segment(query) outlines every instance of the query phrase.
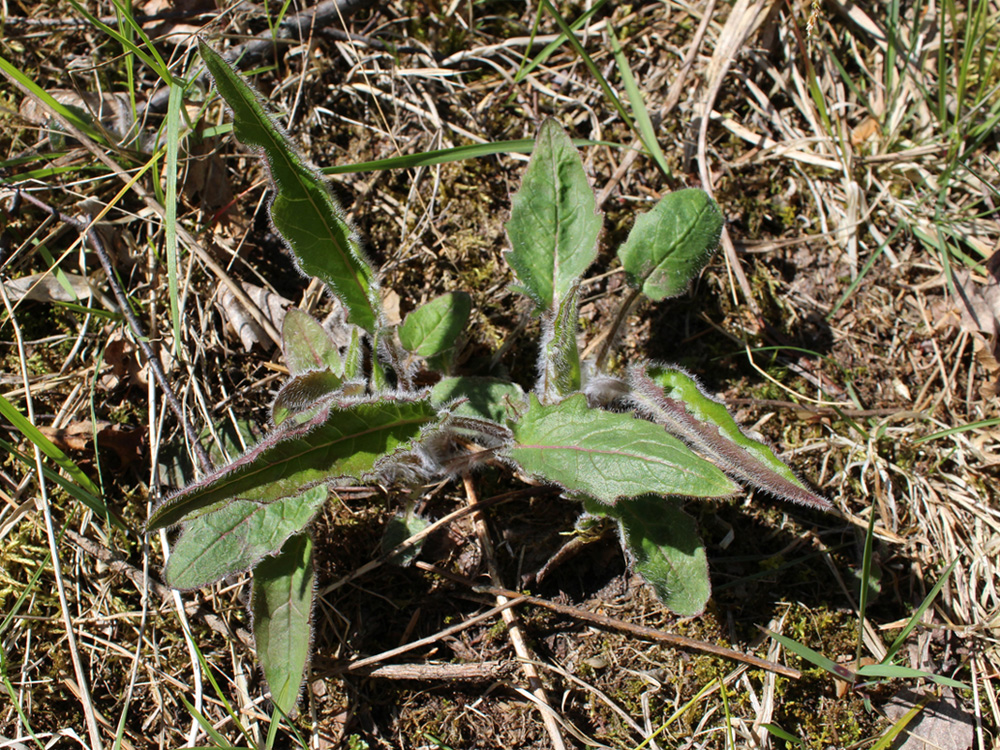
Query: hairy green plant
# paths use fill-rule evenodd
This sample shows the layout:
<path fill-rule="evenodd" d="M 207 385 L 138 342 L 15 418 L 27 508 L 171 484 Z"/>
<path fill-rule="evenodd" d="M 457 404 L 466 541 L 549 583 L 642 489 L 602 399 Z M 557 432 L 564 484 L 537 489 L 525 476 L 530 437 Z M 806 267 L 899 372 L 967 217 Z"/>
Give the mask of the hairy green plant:
<path fill-rule="evenodd" d="M 414 364 L 421 360 L 447 374 L 472 308 L 469 296 L 457 291 L 419 306 L 396 328 L 385 323 L 376 286 L 377 275 L 320 176 L 295 152 L 259 97 L 220 56 L 202 44 L 201 54 L 233 112 L 235 135 L 263 152 L 276 185 L 270 215 L 303 271 L 324 281 L 344 306 L 353 328 L 351 345 L 342 354 L 320 324 L 303 312 L 291 311 L 284 323 L 283 348 L 291 376 L 272 404 L 274 430 L 245 455 L 165 499 L 152 511 L 148 530 L 185 523 L 164 572 L 170 586 L 198 588 L 238 571 L 253 570 L 252 614 L 258 654 L 276 707 L 285 714 L 294 708 L 308 660 L 313 583 L 308 525 L 336 484 L 462 473 L 477 461 L 499 460 L 536 479 L 557 485 L 590 513 L 616 518 L 633 561 L 667 606 L 685 616 L 702 612 L 710 592 L 704 549 L 679 499 L 729 497 L 740 489 L 726 473 L 780 497 L 824 509 L 829 503 L 809 490 L 768 447 L 746 435 L 723 407 L 682 370 L 652 363 L 635 363 L 622 378 L 581 360 L 577 342 L 579 281 L 595 259 L 602 220 L 575 146 L 554 120 L 543 123 L 506 227 L 511 246 L 505 257 L 516 273 L 518 289 L 533 302 L 543 330 L 535 388 L 528 394 L 515 382 L 445 374 L 432 389 L 413 386 Z M 638 220 L 618 255 L 635 291 L 658 301 L 683 292 L 717 246 L 723 220 L 716 204 L 700 189 L 672 192 Z"/>

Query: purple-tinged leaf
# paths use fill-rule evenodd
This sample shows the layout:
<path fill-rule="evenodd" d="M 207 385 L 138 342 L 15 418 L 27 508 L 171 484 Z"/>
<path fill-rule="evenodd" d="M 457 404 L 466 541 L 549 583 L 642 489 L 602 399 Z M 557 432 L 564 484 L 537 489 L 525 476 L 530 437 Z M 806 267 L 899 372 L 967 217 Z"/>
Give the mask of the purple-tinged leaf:
<path fill-rule="evenodd" d="M 319 402 L 341 388 L 343 379 L 329 370 L 316 370 L 294 376 L 281 387 L 272 405 L 272 419 L 275 425 L 280 425 L 291 416 L 297 416 L 300 421 L 313 415 L 307 413 L 313 408 L 319 406 Z"/>
<path fill-rule="evenodd" d="M 823 510 L 830 510 L 832 505 L 827 500 L 809 490 L 767 445 L 746 436 L 723 405 L 707 396 L 690 376 L 678 369 L 635 364 L 628 373 L 634 405 L 643 413 L 689 444 L 718 462 L 728 472 L 754 486 L 780 497 Z"/>
<path fill-rule="evenodd" d="M 379 461 L 409 450 L 424 428 L 436 421 L 437 412 L 427 399 L 415 398 L 410 399 L 358 401 L 326 404 L 312 419 L 300 424 L 287 423 L 273 432 L 244 456 L 164 500 L 152 513 L 146 529 L 150 531 L 175 524 L 190 514 L 198 512 L 234 497 L 261 503 L 273 502 L 340 477 L 360 480 L 375 468 Z"/>

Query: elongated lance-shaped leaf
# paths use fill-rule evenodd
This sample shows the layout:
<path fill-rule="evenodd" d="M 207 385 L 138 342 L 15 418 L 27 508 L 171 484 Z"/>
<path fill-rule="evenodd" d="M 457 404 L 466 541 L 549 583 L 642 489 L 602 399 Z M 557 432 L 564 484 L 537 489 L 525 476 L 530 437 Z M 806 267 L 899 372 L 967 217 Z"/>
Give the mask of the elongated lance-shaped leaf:
<path fill-rule="evenodd" d="M 424 357 L 432 357 L 452 348 L 468 323 L 472 307 L 471 297 L 466 292 L 452 292 L 440 296 L 410 312 L 399 329 L 400 342 L 404 349 Z"/>
<path fill-rule="evenodd" d="M 316 277 L 328 285 L 344 305 L 349 321 L 374 334 L 380 320 L 380 305 L 373 269 L 363 253 L 358 238 L 344 218 L 343 213 L 323 179 L 296 151 L 275 121 L 262 97 L 218 54 L 202 42 L 199 49 L 220 93 L 233 111 L 235 136 L 244 143 L 263 150 L 275 185 L 275 194 L 269 210 L 272 222 L 289 246 L 303 272 Z"/>
<path fill-rule="evenodd" d="M 205 586 L 232 574 L 245 571 L 266 556 L 276 554 L 288 538 L 304 529 L 322 507 L 329 493 L 325 486 L 318 486 L 297 495 L 266 504 L 240 499 L 236 499 L 213 511 L 186 521 L 165 568 L 165 580 L 171 587 L 187 590 Z"/>
<path fill-rule="evenodd" d="M 596 245 L 603 217 L 597 210 L 594 194 L 587 180 L 580 156 L 564 131 L 554 120 L 546 120 L 538 135 L 535 149 L 519 190 L 512 199 L 511 219 L 505 224 L 512 249 L 504 255 L 516 274 L 520 287 L 535 303 L 540 310 L 552 310 L 567 295 L 596 257 Z"/>
<path fill-rule="evenodd" d="M 655 302 L 682 294 L 701 270 L 718 245 L 723 223 L 721 213 L 715 201 L 703 190 L 692 188 L 668 193 L 648 212 L 638 217 L 624 245 L 620 247 L 618 253 L 630 283 Z"/>
<path fill-rule="evenodd" d="M 587 511 L 596 515 L 608 515 L 618 519 L 624 544 L 633 558 L 635 570 L 653 587 L 659 600 L 672 611 L 681 616 L 697 616 L 703 612 L 711 593 L 711 587 L 705 549 L 698 534 L 695 522 L 682 508 L 681 503 L 675 498 L 648 495 L 619 501 L 615 506 L 604 506 L 588 498 L 584 505 Z"/>
<path fill-rule="evenodd" d="M 678 369 L 651 365 L 634 365 L 628 372 L 633 401 L 639 410 L 717 462 L 729 473 L 778 497 L 825 510 L 831 509 L 829 502 L 809 490 L 787 465 L 778 458 L 770 447 L 747 436 L 739 427 L 724 405 L 707 396 L 691 376 Z"/>
<path fill-rule="evenodd" d="M 310 371 L 327 369 L 337 375 L 343 375 L 344 367 L 337 348 L 327 332 L 317 320 L 307 313 L 297 308 L 292 308 L 285 315 L 282 331 L 282 347 L 285 358 L 286 365 L 293 376 L 303 374 Z"/>
<path fill-rule="evenodd" d="M 717 467 L 692 453 L 682 442 L 668 435 L 658 426 L 625 414 L 617 414 L 589 408 L 585 396 L 581 394 L 551 406 L 542 405 L 534 394 L 529 397 L 529 409 L 519 421 L 511 425 L 515 442 L 507 453 L 527 474 L 558 484 L 571 492 L 587 494 L 603 503 L 612 504 L 621 498 L 634 497 L 648 493 L 700 497 L 722 497 L 734 495 L 739 489 Z"/>
<path fill-rule="evenodd" d="M 314 587 L 314 571 L 312 563 L 312 541 L 307 533 L 290 538 L 277 556 L 264 559 L 254 570 L 252 608 L 254 634 L 257 654 L 275 706 L 285 714 L 291 713 L 297 702 L 310 654 L 311 633 L 310 620 Z"/>
<path fill-rule="evenodd" d="M 581 390 L 581 369 L 577 338 L 578 316 L 578 295 L 579 287 L 577 283 L 559 304 L 557 312 L 553 315 L 546 312 L 543 324 L 543 335 L 541 347 L 541 380 L 538 390 L 547 404 Z"/>
<path fill-rule="evenodd" d="M 394 453 L 408 451 L 422 430 L 437 420 L 437 412 L 427 399 L 409 399 L 331 402 L 312 418 L 300 425 L 287 422 L 239 459 L 164 500 L 152 513 L 146 528 L 150 531 L 175 524 L 190 514 L 198 512 L 234 497 L 261 503 L 274 502 L 339 477 L 361 479 L 381 461 Z"/>

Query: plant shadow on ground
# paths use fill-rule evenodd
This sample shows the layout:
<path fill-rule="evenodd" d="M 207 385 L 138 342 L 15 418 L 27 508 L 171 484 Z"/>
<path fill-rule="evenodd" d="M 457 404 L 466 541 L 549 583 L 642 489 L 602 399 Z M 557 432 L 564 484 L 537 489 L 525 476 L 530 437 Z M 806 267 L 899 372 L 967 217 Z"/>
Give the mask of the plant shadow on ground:
<path fill-rule="evenodd" d="M 555 567 L 543 583 L 529 588 L 537 595 L 712 642 L 744 648 L 760 638 L 759 626 L 768 625 L 831 657 L 854 657 L 858 620 L 831 567 L 842 570 L 849 586 L 855 578 L 847 572 L 860 566 L 860 540 L 853 527 L 836 527 L 818 532 L 826 551 L 816 550 L 814 528 L 830 522 L 819 514 L 781 507 L 758 497 L 751 508 L 737 502 L 689 504 L 706 542 L 716 592 L 704 617 L 680 621 L 667 613 L 637 577 L 631 575 L 615 533 L 602 535 L 575 557 Z M 344 734 L 357 734 L 376 747 L 418 742 L 426 732 L 449 745 L 529 747 L 545 740 L 541 727 L 510 684 L 489 675 L 464 681 L 434 679 L 434 663 L 500 663 L 513 657 L 504 626 L 492 620 L 389 662 L 429 667 L 427 680 L 368 679 L 347 674 L 324 682 L 326 697 L 339 696 L 323 708 L 335 714 Z M 667 681 L 701 686 L 732 671 L 738 665 L 710 655 L 646 643 L 528 606 L 520 610 L 528 638 L 543 661 L 560 664 L 604 692 L 633 716 L 668 714 L 674 696 L 658 692 Z M 374 655 L 401 643 L 433 635 L 492 604 L 481 596 L 421 572 L 395 568 L 378 571 L 341 590 L 319 609 L 335 612 L 316 633 L 314 674 L 329 674 L 342 659 Z M 561 547 L 580 512 L 578 504 L 546 492 L 532 499 L 507 503 L 491 515 L 502 577 L 509 582 L 523 578 Z M 779 678 L 779 690 L 794 690 L 798 701 L 826 707 L 822 713 L 793 710 L 787 718 L 808 737 L 833 731 L 835 744 L 873 733 L 879 717 L 864 710 L 861 694 L 838 697 L 832 678 L 791 657 L 789 662 L 807 671 L 799 682 Z M 318 528 L 324 575 L 349 572 L 376 555 L 387 511 Z M 475 579 L 482 573 L 473 531 L 458 527 L 430 536 L 419 559 Z M 566 689 L 565 715 L 587 733 L 604 740 L 629 734 L 621 720 L 583 690 L 553 674 L 545 677 Z M 878 620 L 904 618 L 918 602 L 899 601 L 898 596 L 884 596 L 870 613 Z"/>

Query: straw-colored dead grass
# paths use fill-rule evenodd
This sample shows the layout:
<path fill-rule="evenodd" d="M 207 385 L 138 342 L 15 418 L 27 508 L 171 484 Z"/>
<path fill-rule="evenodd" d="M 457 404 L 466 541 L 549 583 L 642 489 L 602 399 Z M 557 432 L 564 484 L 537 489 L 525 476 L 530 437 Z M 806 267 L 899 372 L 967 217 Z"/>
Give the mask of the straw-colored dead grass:
<path fill-rule="evenodd" d="M 779 631 L 839 662 L 854 659 L 863 532 L 874 515 L 876 580 L 861 655 L 878 660 L 950 562 L 956 567 L 900 653 L 898 663 L 961 679 L 972 689 L 943 693 L 960 713 L 944 731 L 983 748 L 996 747 L 1000 524 L 997 437 L 997 267 L 985 265 L 1000 243 L 995 217 L 997 72 L 988 66 L 997 31 L 982 31 L 982 54 L 965 57 L 968 13 L 1000 11 L 990 0 L 952 15 L 905 5 L 891 25 L 882 5 L 707 1 L 606 7 L 578 34 L 600 69 L 618 86 L 605 28 L 611 22 L 622 40 L 673 172 L 669 180 L 634 150 L 586 147 L 585 164 L 604 205 L 608 239 L 619 240 L 653 196 L 699 183 L 716 194 L 728 221 L 722 250 L 690 298 L 639 310 L 620 347 L 619 363 L 646 356 L 682 363 L 729 399 L 742 422 L 768 436 L 841 513 L 825 517 L 768 501 L 692 505 L 711 557 L 716 596 L 704 617 L 678 623 L 630 573 L 614 537 L 599 530 L 564 553 L 541 583 L 531 577 L 565 545 L 579 510 L 544 488 L 529 488 L 488 509 L 485 525 L 462 513 L 428 538 L 419 568 L 356 572 L 376 555 L 387 517 L 408 500 L 434 519 L 521 487 L 501 469 L 488 470 L 471 482 L 347 493 L 316 522 L 321 598 L 315 611 L 315 665 L 295 727 L 311 747 L 335 747 L 784 747 L 763 725 L 774 723 L 812 747 L 867 747 L 893 724 L 880 713 L 903 684 L 937 696 L 932 683 L 898 681 L 850 691 L 760 634 L 760 626 Z M 218 459 L 241 449 L 236 425 L 263 424 L 282 370 L 271 309 L 283 299 L 323 316 L 330 308 L 317 286 L 295 277 L 263 214 L 263 169 L 227 135 L 185 139 L 180 187 L 182 325 L 175 343 L 169 310 L 159 195 L 148 174 L 127 191 L 93 144 L 54 136 L 33 95 L 11 87 L 3 95 L 3 393 L 99 484 L 110 508 L 135 529 L 141 527 L 151 502 L 190 472 L 189 445 L 135 341 L 119 320 L 57 307 L 61 286 L 45 282 L 31 299 L 20 299 L 10 281 L 51 267 L 92 279 L 84 303 L 114 306 L 94 255 L 81 250 L 78 230 L 15 196 L 18 188 L 73 218 L 109 209 L 99 230 L 188 419 Z M 40 492 L 30 445 L 12 428 L 0 436 L 25 452 L 27 463 L 7 452 L 0 473 L 0 674 L 0 742 L 57 746 L 176 747 L 210 742 L 185 700 L 227 741 L 245 745 L 220 694 L 257 743 L 266 736 L 268 710 L 250 644 L 242 580 L 179 596 L 157 583 L 166 535 L 148 540 L 111 528 L 48 479 Z M 529 48 L 534 13 L 506 3 L 393 3 L 310 33 L 256 79 L 314 163 L 344 164 L 465 144 L 532 137 L 544 116 L 556 116 L 575 137 L 637 145 L 573 51 L 563 46 L 516 87 L 510 84 L 524 57 L 555 37 L 547 16 Z M 499 367 L 528 383 L 538 328 L 507 284 L 502 223 L 525 160 L 502 155 L 473 162 L 339 176 L 332 181 L 383 271 L 388 307 L 401 313 L 446 290 L 468 289 L 477 310 L 463 367 L 480 374 Z M 62 3 L 8 4 L 2 54 L 47 90 L 131 94 L 120 47 Z M 603 629 L 564 612 L 523 605 L 469 624 L 499 600 L 425 568 L 475 578 L 492 567 L 499 581 L 567 606 L 747 651 L 807 672 L 798 682 L 740 663 Z M 268 28 L 260 9 L 238 4 L 199 16 L 202 6 L 163 4 L 192 15 L 146 28 L 183 41 L 158 45 L 178 74 L 190 71 L 192 32 L 223 48 Z M 605 333 L 624 278 L 603 254 L 585 287 L 582 314 L 590 341 Z M 136 62 L 134 92 L 140 105 L 154 97 L 154 75 Z M 429 645 L 352 670 L 352 663 L 423 638 Z M 226 121 L 213 103 L 197 127 Z M 985 420 L 985 424 L 920 442 L 923 436 Z M 150 114 L 141 131 L 149 138 L 160 120 Z"/>

